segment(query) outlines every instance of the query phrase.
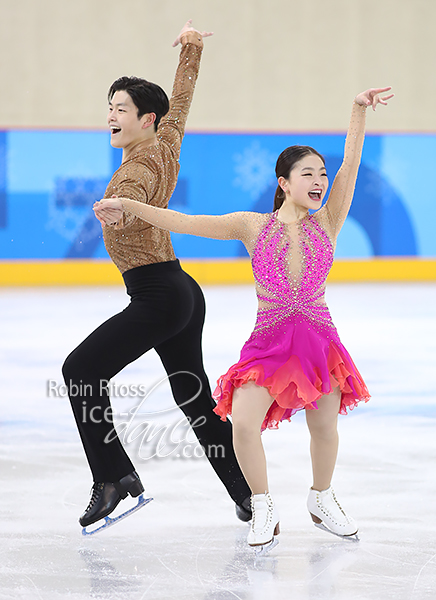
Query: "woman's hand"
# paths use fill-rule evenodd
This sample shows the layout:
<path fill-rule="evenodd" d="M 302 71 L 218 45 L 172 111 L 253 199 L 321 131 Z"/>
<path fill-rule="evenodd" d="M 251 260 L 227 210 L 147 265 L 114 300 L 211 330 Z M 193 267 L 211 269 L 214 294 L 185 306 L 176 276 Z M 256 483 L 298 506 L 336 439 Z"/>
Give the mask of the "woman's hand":
<path fill-rule="evenodd" d="M 192 31 L 197 33 L 202 37 L 208 37 L 214 34 L 212 33 L 214 32 L 207 32 L 205 31 L 201 32 L 197 30 L 192 27 L 192 19 L 189 19 L 184 26 L 176 39 L 171 46 L 176 47 L 180 42 L 181 44 L 181 38 L 183 34 L 189 31 Z"/>
<path fill-rule="evenodd" d="M 94 202 L 93 209 L 96 217 L 103 225 L 115 225 L 119 222 L 122 217 L 123 213 L 123 208 L 122 203 L 120 199 L 114 196 L 110 199 L 104 199 L 100 201 Z"/>
<path fill-rule="evenodd" d="M 374 111 L 375 111 L 377 104 L 387 105 L 387 101 L 395 95 L 393 94 L 381 97 L 378 95 L 387 92 L 392 89 L 389 86 L 384 88 L 372 88 L 365 91 L 357 95 L 355 99 L 355 102 L 360 105 L 367 107 L 371 105 Z"/>

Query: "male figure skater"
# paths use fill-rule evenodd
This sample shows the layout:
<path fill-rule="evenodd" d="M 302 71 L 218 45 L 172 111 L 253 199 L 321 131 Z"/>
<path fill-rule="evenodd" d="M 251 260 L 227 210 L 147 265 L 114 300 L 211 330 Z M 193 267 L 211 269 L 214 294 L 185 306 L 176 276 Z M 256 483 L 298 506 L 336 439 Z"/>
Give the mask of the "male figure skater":
<path fill-rule="evenodd" d="M 124 217 L 117 223 L 103 226 L 103 236 L 108 253 L 121 272 L 131 301 L 127 307 L 97 328 L 68 356 L 63 366 L 64 379 L 70 390 L 70 398 L 77 425 L 94 480 L 91 501 L 78 521 L 85 527 L 110 514 L 128 494 L 137 498 L 144 489 L 137 473 L 114 431 L 107 383 L 127 365 L 151 349 L 156 350 L 168 375 L 174 399 L 194 426 L 194 431 L 212 466 L 235 502 L 238 518 L 247 521 L 252 517 L 249 502 L 250 490 L 240 470 L 233 451 L 231 424 L 222 422 L 212 411 L 214 406 L 202 358 L 201 338 L 205 312 L 204 297 L 198 284 L 182 270 L 173 250 L 169 232 L 148 225 L 139 218 Z M 108 122 L 112 146 L 122 148 L 122 163 L 111 179 L 104 197 L 121 196 L 166 208 L 177 181 L 181 143 L 198 73 L 204 38 L 212 34 L 196 31 L 188 21 L 172 46 L 182 45 L 170 103 L 165 93 L 158 85 L 135 77 L 121 77 L 110 86 Z M 224 454 L 206 451 L 220 446 L 224 447 Z M 87 391 L 87 395 L 74 395 L 78 389 Z M 177 482 L 173 483 L 177 494 Z"/>

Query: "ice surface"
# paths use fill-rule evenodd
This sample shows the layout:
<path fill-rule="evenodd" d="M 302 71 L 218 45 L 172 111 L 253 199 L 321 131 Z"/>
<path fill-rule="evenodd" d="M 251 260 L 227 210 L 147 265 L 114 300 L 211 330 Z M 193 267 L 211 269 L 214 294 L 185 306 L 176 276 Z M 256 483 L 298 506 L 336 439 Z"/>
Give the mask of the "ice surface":
<path fill-rule="evenodd" d="M 314 528 L 304 504 L 311 479 L 307 430 L 303 414 L 264 435 L 270 475 L 270 487 L 281 512 L 280 544 L 266 558 L 256 559 L 246 544 L 247 525 L 236 520 L 233 504 L 204 458 L 182 456 L 195 450 L 191 435 L 179 445 L 146 443 L 132 425 L 123 430 L 127 448 L 153 502 L 118 525 L 92 538 L 83 538 L 77 518 L 88 503 L 91 480 L 67 398 L 48 396 L 47 381 L 61 382 L 60 366 L 68 353 L 103 320 L 123 308 L 127 300 L 122 288 L 3 289 L 0 294 L 1 341 L 0 418 L 0 599 L 80 600 L 89 598 L 135 600 L 147 599 L 226 600 L 288 599 L 297 600 L 433 600 L 436 596 L 436 522 L 434 517 L 436 446 L 436 285 L 330 285 L 327 299 L 342 339 L 365 378 L 373 399 L 340 420 L 341 447 L 333 484 L 340 502 L 359 523 L 361 542 L 344 541 Z M 251 286 L 205 288 L 208 311 L 204 339 L 205 364 L 212 383 L 236 358 L 255 321 L 255 297 Z M 152 391 L 142 407 L 146 421 L 158 425 L 180 421 L 182 415 L 174 407 L 166 382 Z M 165 376 L 156 354 L 150 352 L 115 378 L 118 384 L 144 384 L 149 390 Z M 138 399 L 117 397 L 113 400 L 120 424 L 128 422 L 127 412 L 138 403 Z"/>

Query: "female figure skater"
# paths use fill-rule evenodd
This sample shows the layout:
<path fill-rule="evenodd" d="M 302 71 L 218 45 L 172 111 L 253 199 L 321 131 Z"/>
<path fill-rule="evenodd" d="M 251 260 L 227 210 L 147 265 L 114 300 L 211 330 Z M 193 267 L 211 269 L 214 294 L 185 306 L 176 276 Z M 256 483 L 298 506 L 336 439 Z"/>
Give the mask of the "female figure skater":
<path fill-rule="evenodd" d="M 334 180 L 327 203 L 321 208 L 328 184 L 324 159 L 315 149 L 305 146 L 292 146 L 281 152 L 276 165 L 278 184 L 272 214 L 240 212 L 219 216 L 188 215 L 143 204 L 124 198 L 103 200 L 93 205 L 98 217 L 109 224 L 121 218 L 124 212 L 135 215 L 158 227 L 176 232 L 220 239 L 240 239 L 245 245 L 251 258 L 259 305 L 254 331 L 242 349 L 239 361 L 220 378 L 214 395 L 218 402 L 215 411 L 223 419 L 232 414 L 234 448 L 242 471 L 251 489 L 253 518 L 248 538 L 248 545 L 267 547 L 279 532 L 279 515 L 269 491 L 265 456 L 261 440 L 261 429 L 277 427 L 279 422 L 304 408 L 311 437 L 311 454 L 313 473 L 313 484 L 309 492 L 307 506 L 314 522 L 338 535 L 349 536 L 357 534 L 357 524 L 339 506 L 331 486 L 338 448 L 337 417 L 370 397 L 365 384 L 347 351 L 341 343 L 324 299 L 326 279 L 332 265 L 336 239 L 350 208 L 364 140 L 366 107 L 386 103 L 393 95 L 379 96 L 392 88 L 368 89 L 355 98 L 345 145 L 344 160 Z"/>

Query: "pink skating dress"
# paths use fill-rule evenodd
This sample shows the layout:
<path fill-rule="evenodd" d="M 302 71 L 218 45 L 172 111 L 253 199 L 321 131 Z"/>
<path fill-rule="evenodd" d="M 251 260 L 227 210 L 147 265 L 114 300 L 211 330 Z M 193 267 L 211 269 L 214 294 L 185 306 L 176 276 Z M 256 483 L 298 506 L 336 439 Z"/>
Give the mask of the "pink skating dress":
<path fill-rule="evenodd" d="M 242 349 L 240 359 L 219 380 L 213 397 L 218 401 L 215 411 L 224 420 L 231 414 L 233 390 L 250 381 L 267 388 L 274 399 L 261 428 L 276 428 L 281 420 L 288 420 L 300 409 L 317 409 L 317 401 L 322 395 L 331 393 L 339 384 L 341 392 L 340 414 L 345 414 L 361 400 L 369 400 L 369 394 L 361 376 L 349 354 L 341 342 L 324 299 L 326 279 L 333 262 L 333 244 L 315 215 L 306 217 L 295 224 L 285 224 L 278 219 L 277 213 L 262 215 L 266 221 L 255 242 L 252 254 L 252 265 L 259 305 L 254 331 Z"/>

